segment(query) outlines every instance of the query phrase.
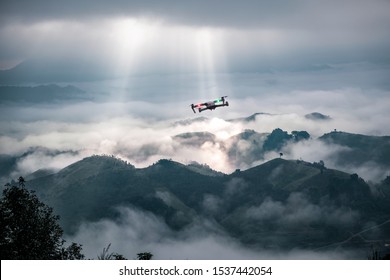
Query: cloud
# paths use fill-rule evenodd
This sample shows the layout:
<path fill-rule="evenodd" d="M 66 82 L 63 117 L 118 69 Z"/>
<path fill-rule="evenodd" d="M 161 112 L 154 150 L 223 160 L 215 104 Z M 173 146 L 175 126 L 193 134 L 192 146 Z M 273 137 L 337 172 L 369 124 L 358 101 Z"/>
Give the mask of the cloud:
<path fill-rule="evenodd" d="M 248 146 L 249 142 L 240 141 L 238 146 L 240 154 L 250 156 L 250 162 L 241 162 L 238 157 L 234 162 L 227 153 L 229 146 L 229 138 L 250 128 L 260 133 L 268 133 L 278 127 L 290 133 L 294 130 L 307 130 L 313 138 L 311 140 L 286 145 L 282 151 L 286 159 L 302 159 L 310 162 L 323 160 L 327 167 L 339 169 L 359 175 L 369 179 L 375 178 L 386 171 L 376 168 L 372 173 L 373 164 L 367 163 L 356 166 L 338 166 L 334 156 L 347 148 L 323 143 L 316 138 L 335 129 L 348 132 L 372 135 L 390 135 L 386 121 L 389 117 L 390 100 L 386 91 L 365 91 L 352 89 L 329 91 L 298 91 L 270 94 L 261 93 L 256 96 L 256 83 L 248 87 L 247 96 L 240 99 L 236 96 L 229 97 L 230 106 L 213 111 L 201 112 L 206 118 L 198 121 L 179 124 L 174 121 L 197 116 L 193 114 L 188 105 L 196 99 L 186 96 L 188 100 L 175 102 L 167 98 L 165 103 L 151 102 L 146 96 L 144 101 L 133 101 L 129 100 L 119 101 L 122 97 L 109 94 L 99 95 L 99 100 L 66 102 L 62 103 L 0 104 L 2 115 L 0 141 L 0 153 L 19 156 L 27 151 L 42 147 L 65 154 L 55 156 L 43 150 L 31 154 L 26 158 L 20 160 L 17 172 L 29 173 L 34 166 L 41 168 L 45 165 L 60 168 L 85 156 L 96 154 L 112 154 L 127 160 L 138 167 L 145 167 L 162 158 L 169 158 L 184 163 L 195 161 L 208 164 L 211 168 L 228 173 L 232 172 L 237 168 L 245 169 L 280 155 L 276 153 L 268 153 L 258 160 L 252 154 L 252 146 Z M 186 145 L 173 137 L 179 134 L 189 132 L 208 132 L 215 135 L 215 141 L 207 141 L 197 146 Z M 257 115 L 254 121 L 243 123 L 225 121 L 233 118 L 246 116 L 259 111 L 266 111 L 270 113 Z M 306 113 L 317 111 L 331 116 L 332 120 L 321 122 L 305 118 Z M 246 83 L 247 79 L 252 80 L 254 76 L 250 74 L 236 85 L 237 89 Z M 110 89 L 113 85 L 104 85 L 99 83 L 101 90 Z M 169 92 L 169 87 L 162 90 Z M 65 159 L 67 151 L 71 152 Z"/>
<path fill-rule="evenodd" d="M 237 195 L 244 191 L 248 186 L 247 182 L 241 178 L 233 178 L 228 181 L 225 185 L 224 191 L 218 195 L 209 194 L 205 194 L 201 203 L 204 215 L 216 218 L 216 217 L 220 218 L 226 215 L 229 205 L 235 200 Z"/>
<path fill-rule="evenodd" d="M 328 204 L 313 204 L 301 193 L 291 193 L 285 203 L 279 201 L 275 201 L 268 197 L 258 206 L 252 206 L 245 213 L 246 217 L 261 223 L 265 223 L 270 222 L 275 223 L 284 228 L 300 228 L 320 221 L 332 226 L 350 226 L 358 222 L 359 215 L 356 211 L 352 211 L 349 209 L 336 207 Z"/>
<path fill-rule="evenodd" d="M 44 0 L 39 0 L 32 4 L 28 1 L 19 1 L 17 5 L 12 1 L 2 1 L 2 15 L 7 19 L 16 18 L 20 20 L 49 19 L 57 18 L 74 19 L 108 16 L 128 15 L 134 17 L 155 17 L 178 24 L 210 25 L 239 27 L 264 26 L 298 27 L 308 23 L 304 20 L 310 19 L 315 26 L 326 28 L 337 26 L 341 28 L 346 28 L 356 24 L 375 26 L 381 20 L 386 19 L 386 10 L 388 10 L 388 2 L 377 0 L 369 2 L 363 1 L 345 1 L 341 7 L 336 1 L 318 1 L 314 4 L 310 1 L 302 0 L 291 2 L 280 0 L 274 2 L 249 0 L 242 2 L 217 0 L 212 2 L 204 0 L 183 2 L 175 0 L 170 0 L 162 2 L 153 0 L 143 1 L 113 1 L 109 2 L 103 1 L 85 1 L 81 3 L 77 1 L 68 1 L 66 4 Z M 334 23 L 331 25 L 323 25 L 330 22 Z"/>
<path fill-rule="evenodd" d="M 21 175 L 25 176 L 34 172 L 40 169 L 46 169 L 53 170 L 57 171 L 71 164 L 84 158 L 86 155 L 81 152 L 65 151 L 58 152 L 56 153 L 52 151 L 39 148 L 35 150 L 24 156 L 17 161 L 16 168 L 10 175 L 11 178 L 16 178 Z"/>
<path fill-rule="evenodd" d="M 244 246 L 234 239 L 228 236 L 215 224 L 206 220 L 199 220 L 179 232 L 174 232 L 159 218 L 149 213 L 130 208 L 119 208 L 120 216 L 118 220 L 101 220 L 97 222 L 87 222 L 81 225 L 77 233 L 73 236 L 66 236 L 67 242 L 77 242 L 83 245 L 83 252 L 87 258 L 96 258 L 107 245 L 111 244 L 110 251 L 119 253 L 130 259 L 134 259 L 139 252 L 151 252 L 155 259 L 278 259 L 333 259 L 356 258 L 355 253 L 346 251 L 342 252 L 330 251 L 317 252 L 308 250 L 295 249 L 288 251 L 280 251 L 258 250 Z"/>
<path fill-rule="evenodd" d="M 384 165 L 373 161 L 362 161 L 358 163 L 343 163 L 338 156 L 343 152 L 347 152 L 351 150 L 348 147 L 335 144 L 326 143 L 318 139 L 311 139 L 306 141 L 302 141 L 297 143 L 291 143 L 283 148 L 284 158 L 289 159 L 301 159 L 310 162 L 318 162 L 322 160 L 327 168 L 335 169 L 352 174 L 357 173 L 358 175 L 366 180 L 374 182 L 378 182 L 387 176 L 388 172 L 388 168 Z"/>
<path fill-rule="evenodd" d="M 15 62 L 34 59 L 54 71 L 62 73 L 64 78 L 96 79 L 140 73 L 172 73 L 255 72 L 280 68 L 285 69 L 323 64 L 370 61 L 385 63 L 389 58 L 387 50 L 390 44 L 388 33 L 390 22 L 388 15 L 389 5 L 388 1 L 344 1 L 342 6 L 335 1 L 315 1 L 301 0 L 292 2 L 279 0 L 271 2 L 250 0 L 238 3 L 234 1 L 154 1 L 90 1 L 62 3 L 47 1 L 24 2 L 1 1 L 0 39 L 0 66 Z"/>
<path fill-rule="evenodd" d="M 225 235 L 216 226 L 207 221 L 199 221 L 187 228 L 179 232 L 174 232 L 159 218 L 150 213 L 143 212 L 135 209 L 123 208 L 119 208 L 120 216 L 118 221 L 104 220 L 93 223 L 86 223 L 81 226 L 78 232 L 74 236 L 70 236 L 66 239 L 81 243 L 87 256 L 92 258 L 96 257 L 99 248 L 105 247 L 112 242 L 112 250 L 122 254 L 129 258 L 135 258 L 137 253 L 148 251 L 152 253 L 156 259 L 217 259 L 223 257 L 235 259 L 243 253 L 237 252 L 239 246 L 237 242 Z M 225 242 L 231 244 L 226 249 Z"/>

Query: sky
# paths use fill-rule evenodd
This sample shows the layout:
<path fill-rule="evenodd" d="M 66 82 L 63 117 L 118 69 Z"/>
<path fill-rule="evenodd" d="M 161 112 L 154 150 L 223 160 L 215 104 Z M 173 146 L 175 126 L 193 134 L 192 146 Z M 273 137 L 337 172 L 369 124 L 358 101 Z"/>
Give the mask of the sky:
<path fill-rule="evenodd" d="M 3 69 L 29 59 L 44 61 L 53 60 L 70 63 L 69 67 L 82 66 L 86 68 L 96 66 L 108 68 L 105 75 L 143 73 L 226 72 L 248 72 L 275 69 L 296 69 L 325 64 L 356 63 L 388 63 L 389 31 L 390 21 L 389 17 L 390 3 L 386 0 L 377 0 L 313 1 L 304 0 L 290 1 L 223 1 L 219 0 L 207 1 L 121 1 L 41 1 L 2 1 L 1 6 L 0 34 L 2 38 L 0 48 L 0 64 Z M 94 69 L 83 69 L 90 72 Z"/>
<path fill-rule="evenodd" d="M 241 1 L 177 1 L 173 0 L 115 1 L 6 1 L 0 4 L 0 85 L 29 86 L 56 84 L 62 86 L 73 85 L 83 90 L 87 99 L 23 103 L 1 101 L 0 141 L 2 154 L 20 155 L 32 148 L 39 146 L 66 153 L 55 156 L 39 150 L 36 158 L 21 162 L 16 172 L 32 172 L 35 167 L 44 168 L 42 161 L 50 167 L 59 168 L 93 153 L 115 154 L 139 166 L 147 166 L 163 156 L 183 162 L 197 160 L 221 171 L 230 172 L 236 167 L 229 164 L 218 146 L 207 146 L 194 157 L 195 151 L 176 146 L 171 137 L 180 133 L 199 131 L 209 131 L 221 139 L 226 139 L 248 128 L 261 132 L 269 132 L 278 127 L 287 131 L 306 130 L 315 138 L 334 129 L 370 135 L 389 135 L 390 78 L 390 0 L 377 0 L 311 1 L 307 0 Z M 208 121 L 187 126 L 171 126 L 176 121 L 198 117 L 190 109 L 189 104 L 207 101 L 227 94 L 230 106 L 201 113 Z M 227 119 L 245 117 L 257 112 L 269 113 L 248 127 L 226 123 Z M 329 122 L 318 123 L 305 119 L 304 114 L 319 112 L 332 118 Z M 311 160 L 316 160 L 309 150 L 303 153 Z M 292 151 L 291 156 L 299 156 Z"/>

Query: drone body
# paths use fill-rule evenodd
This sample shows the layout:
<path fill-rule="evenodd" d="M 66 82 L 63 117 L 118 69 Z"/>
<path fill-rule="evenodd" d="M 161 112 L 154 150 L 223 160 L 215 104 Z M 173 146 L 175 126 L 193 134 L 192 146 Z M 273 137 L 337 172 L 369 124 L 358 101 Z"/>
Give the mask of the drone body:
<path fill-rule="evenodd" d="M 221 97 L 221 98 L 206 102 L 197 104 L 191 104 L 191 107 L 194 113 L 196 113 L 195 108 L 197 108 L 199 113 L 205 110 L 213 110 L 217 108 L 218 107 L 229 106 L 229 104 L 226 100 L 226 96 Z"/>

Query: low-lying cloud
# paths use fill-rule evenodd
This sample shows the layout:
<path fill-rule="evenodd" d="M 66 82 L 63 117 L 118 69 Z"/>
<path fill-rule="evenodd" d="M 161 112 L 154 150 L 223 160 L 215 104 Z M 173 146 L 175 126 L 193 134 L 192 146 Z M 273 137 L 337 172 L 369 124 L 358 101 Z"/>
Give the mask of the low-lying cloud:
<path fill-rule="evenodd" d="M 0 153 L 19 157 L 15 173 L 25 175 L 42 168 L 61 168 L 84 157 L 94 154 L 111 154 L 127 160 L 137 167 L 145 167 L 162 158 L 169 158 L 184 163 L 195 161 L 205 164 L 216 170 L 229 173 L 238 168 L 245 169 L 279 156 L 278 151 L 265 153 L 263 158 L 255 158 L 252 152 L 253 144 L 250 140 L 240 141 L 237 145 L 238 158 L 227 154 L 230 147 L 229 138 L 251 128 L 260 133 L 269 133 L 276 128 L 280 128 L 290 133 L 294 130 L 307 130 L 312 138 L 307 141 L 289 144 L 281 149 L 286 159 L 302 159 L 309 162 L 324 160 L 326 167 L 341 169 L 375 181 L 383 179 L 386 174 L 386 168 L 376 168 L 375 163 L 363 163 L 359 165 L 339 166 L 335 160 L 335 155 L 348 148 L 318 141 L 317 137 L 334 130 L 371 135 L 390 135 L 386 121 L 390 117 L 388 109 L 390 102 L 387 91 L 373 92 L 369 95 L 365 92 L 350 89 L 331 91 L 296 91 L 285 93 L 261 93 L 255 98 L 255 87 L 251 86 L 247 92 L 247 96 L 240 99 L 236 96 L 229 97 L 230 106 L 211 111 L 207 111 L 194 115 L 189 106 L 192 100 L 164 103 L 126 100 L 119 102 L 118 96 L 108 95 L 101 99 L 88 101 L 39 104 L 0 104 L 2 115 L 0 141 Z M 174 137 L 177 135 L 191 132 L 207 132 L 215 135 L 215 140 L 206 141 L 198 145 L 189 145 Z M 304 116 L 313 111 L 320 112 L 332 118 L 328 120 L 312 120 Z M 259 114 L 251 122 L 231 122 L 226 120 L 249 116 L 256 112 L 265 112 L 269 114 Z M 191 120 L 196 117 L 207 117 L 196 121 Z"/>
<path fill-rule="evenodd" d="M 297 228 L 320 221 L 329 225 L 336 226 L 350 226 L 356 223 L 359 217 L 359 213 L 345 208 L 339 208 L 329 205 L 329 203 L 323 205 L 311 203 L 302 193 L 291 193 L 286 202 L 275 201 L 268 197 L 258 206 L 254 206 L 248 209 L 246 213 L 247 217 L 256 221 L 265 223 L 270 222 L 279 224 L 284 227 L 292 227 Z"/>
<path fill-rule="evenodd" d="M 356 258 L 356 253 L 352 251 L 313 251 L 296 248 L 288 251 L 274 251 L 249 248 L 229 236 L 212 221 L 199 220 L 179 232 L 172 231 L 161 219 L 152 214 L 135 209 L 127 208 L 119 208 L 120 216 L 116 221 L 106 219 L 95 222 L 83 223 L 75 235 L 65 237 L 68 241 L 77 242 L 83 245 L 83 252 L 87 258 L 95 259 L 110 244 L 110 252 L 115 252 L 121 254 L 130 259 L 136 259 L 137 253 L 146 252 L 151 252 L 154 259 L 207 259 L 321 259 L 341 259 Z"/>

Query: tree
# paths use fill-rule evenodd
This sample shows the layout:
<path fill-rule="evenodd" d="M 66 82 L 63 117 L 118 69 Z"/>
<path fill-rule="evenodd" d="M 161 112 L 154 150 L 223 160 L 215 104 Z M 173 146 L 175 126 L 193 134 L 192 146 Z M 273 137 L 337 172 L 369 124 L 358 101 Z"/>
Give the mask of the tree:
<path fill-rule="evenodd" d="M 63 232 L 62 228 L 58 225 L 59 216 L 53 214 L 53 209 L 40 201 L 33 191 L 30 191 L 25 188 L 25 181 L 23 177 L 19 177 L 19 187 L 7 184 L 0 202 L 0 225 L 1 229 L 0 238 L 0 255 L 1 259 L 42 259 L 46 260 L 55 259 L 83 259 L 84 255 L 81 252 L 81 245 L 74 243 L 67 248 L 63 246 L 65 241 L 62 237 Z"/>
<path fill-rule="evenodd" d="M 325 164 L 323 160 L 321 160 L 319 161 L 320 171 L 322 175 L 323 173 L 324 168 L 325 170 Z"/>
<path fill-rule="evenodd" d="M 137 256 L 137 260 L 151 260 L 153 256 L 154 255 L 149 252 L 144 252 L 142 253 L 138 253 Z"/>
<path fill-rule="evenodd" d="M 326 169 L 325 164 L 323 160 L 318 161 L 320 162 L 314 162 L 313 165 L 315 167 L 319 169 L 320 169 L 321 174 L 323 174 L 323 171 Z"/>
<path fill-rule="evenodd" d="M 84 255 L 82 253 L 82 247 L 81 245 L 76 243 L 72 243 L 69 247 L 61 249 L 60 259 L 65 260 L 79 260 L 84 259 Z"/>

